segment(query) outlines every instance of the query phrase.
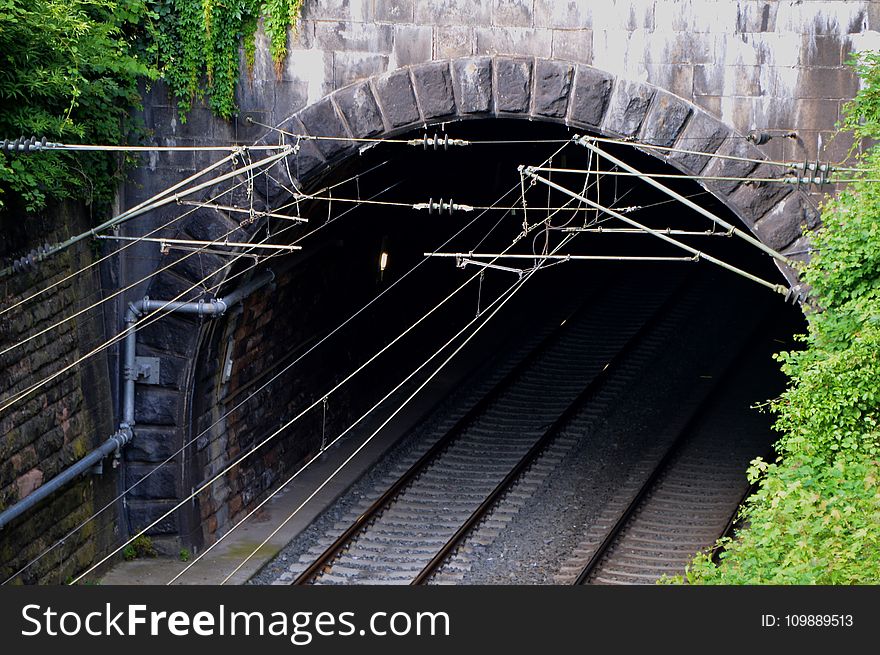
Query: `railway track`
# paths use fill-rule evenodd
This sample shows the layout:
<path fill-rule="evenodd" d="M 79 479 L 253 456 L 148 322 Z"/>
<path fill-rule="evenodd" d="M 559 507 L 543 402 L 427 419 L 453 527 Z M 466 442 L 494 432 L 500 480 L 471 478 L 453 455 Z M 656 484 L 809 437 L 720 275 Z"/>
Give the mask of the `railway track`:
<path fill-rule="evenodd" d="M 757 455 L 766 453 L 767 420 L 756 412 L 744 413 L 743 409 L 757 398 L 767 397 L 744 377 L 751 368 L 743 366 L 731 369 L 698 404 L 675 438 L 650 452 L 635 469 L 555 578 L 558 583 L 589 584 L 652 584 L 665 575 L 681 574 L 695 553 L 714 544 L 717 538 L 728 532 L 739 506 L 750 489 L 744 473 L 749 461 Z M 743 351 L 744 357 L 755 356 L 747 347 Z"/>
<path fill-rule="evenodd" d="M 638 286 L 630 282 L 605 290 L 585 308 L 578 310 L 541 341 L 533 351 L 507 373 L 488 393 L 353 521 L 322 551 L 302 554 L 300 570 L 292 584 L 400 584 L 423 583 L 448 574 L 444 567 L 452 563 L 477 526 L 482 538 L 503 526 L 506 516 L 527 500 L 536 483 L 525 481 L 525 474 L 539 478 L 548 474 L 577 437 L 565 433 L 565 427 L 574 420 L 597 415 L 602 409 L 591 409 L 592 401 L 603 393 L 612 393 L 616 375 L 657 329 L 657 322 L 673 320 L 675 304 L 680 302 L 686 285 L 671 282 L 665 296 L 654 295 L 646 302 L 640 296 Z"/>

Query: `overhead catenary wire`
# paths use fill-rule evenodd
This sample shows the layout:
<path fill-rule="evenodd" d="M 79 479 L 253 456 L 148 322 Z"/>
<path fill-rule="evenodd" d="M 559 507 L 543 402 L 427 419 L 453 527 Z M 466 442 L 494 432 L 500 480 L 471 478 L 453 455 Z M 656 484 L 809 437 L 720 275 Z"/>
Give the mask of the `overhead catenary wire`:
<path fill-rule="evenodd" d="M 428 260 L 425 258 L 372 299 L 311 347 L 260 387 L 250 396 L 227 411 L 214 422 L 145 474 L 97 511 L 79 524 L 63 537 L 50 546 L 6 579 L 2 584 L 7 584 L 62 544 L 74 534 L 87 525 L 99 515 L 113 506 L 162 467 L 170 463 L 189 446 L 251 400 L 254 396 L 267 388 L 284 373 L 324 343 L 372 305 Z M 446 244 L 462 233 L 481 217 L 477 216 L 467 225 L 462 228 L 447 240 Z M 250 270 L 246 269 L 211 287 L 209 291 Z M 353 211 L 356 207 L 348 209 L 343 214 Z M 277 256 L 273 254 L 265 259 Z"/>
<path fill-rule="evenodd" d="M 141 241 L 154 243 L 187 246 L 206 246 L 243 247 L 251 247 L 256 249 L 277 250 L 281 251 L 302 250 L 300 246 L 281 244 L 259 244 L 244 242 L 230 242 L 228 238 L 217 241 L 199 240 L 192 240 L 171 238 L 155 237 L 129 237 L 105 235 L 98 235 L 98 239 L 133 241 Z"/>
<path fill-rule="evenodd" d="M 673 146 L 663 146 L 634 140 L 596 136 L 595 140 L 605 143 L 658 151 L 701 156 L 718 159 L 772 165 L 787 168 L 803 167 L 803 162 L 782 161 L 749 157 L 702 150 L 697 150 Z M 411 139 L 375 137 L 352 137 L 341 135 L 330 136 L 326 135 L 313 135 L 288 131 L 276 126 L 272 126 L 249 118 L 249 122 L 294 139 L 318 141 L 329 141 L 376 144 L 384 143 L 402 145 L 421 145 L 424 139 Z M 551 144 L 565 143 L 566 139 L 484 139 L 482 140 L 462 140 L 467 145 L 490 145 Z M 871 172 L 868 169 L 831 164 L 834 169 L 847 172 Z M 723 140 L 748 140 L 747 136 L 730 134 Z M 703 137 L 691 137 L 690 140 L 704 141 Z M 680 136 L 679 140 L 689 140 L 689 138 Z"/>
<path fill-rule="evenodd" d="M 799 264 L 725 220 L 663 184 L 649 176 L 647 177 L 642 174 L 634 167 L 590 143 L 589 138 L 581 138 L 576 141 L 592 152 L 633 174 L 652 186 L 729 231 L 736 236 L 782 263 L 797 269 Z"/>
<path fill-rule="evenodd" d="M 126 336 L 124 332 L 109 339 L 95 348 L 37 382 L 26 388 L 8 396 L 0 402 L 0 412 L 4 411 L 20 400 L 27 397 L 35 391 L 88 359 L 96 354 L 122 340 Z M 201 287 L 212 277 L 222 270 L 230 266 L 248 254 L 243 251 L 180 293 L 172 299 L 167 301 L 166 306 L 181 299 L 185 295 Z M 151 323 L 165 315 L 160 308 L 138 323 L 138 329 Z M 169 268 L 179 261 L 192 256 L 199 251 L 196 251 L 183 256 L 175 262 L 167 265 L 163 270 Z M 239 228 L 235 228 L 219 238 L 221 239 Z M 149 277 L 155 275 L 160 271 L 155 271 Z M 285 229 L 294 227 L 293 223 Z"/>
<path fill-rule="evenodd" d="M 699 260 L 699 255 L 688 257 L 644 256 L 585 255 L 567 254 L 559 254 L 555 255 L 536 253 L 511 253 L 507 254 L 497 253 L 472 253 L 460 252 L 454 253 L 434 252 L 425 254 L 425 256 L 441 258 L 453 258 L 461 260 L 470 259 L 489 259 L 493 260 L 502 259 L 554 260 L 565 261 L 621 261 L 694 262 Z"/>
<path fill-rule="evenodd" d="M 241 144 L 219 145 L 186 146 L 174 145 L 124 145 L 102 144 L 75 144 L 45 141 L 34 141 L 26 150 L 23 143 L 15 147 L 4 147 L 0 141 L 0 150 L 9 150 L 15 153 L 22 153 L 42 151 L 106 152 L 237 152 L 278 150 L 279 146 L 265 145 L 249 145 Z M 9 146 L 14 145 L 7 139 L 3 141 Z"/>
<path fill-rule="evenodd" d="M 625 215 L 603 206 L 554 182 L 543 177 L 526 167 L 524 170 L 525 174 L 540 182 L 550 185 L 560 191 L 578 198 L 582 198 L 588 204 L 626 223 L 635 228 L 644 230 L 662 240 L 690 253 L 740 275 L 787 297 L 791 291 L 783 285 L 771 283 L 759 277 L 690 246 L 671 237 L 639 223 Z"/>
<path fill-rule="evenodd" d="M 373 412 L 392 395 L 408 382 L 446 349 L 479 319 L 478 314 L 430 356 L 420 364 L 390 391 L 331 441 L 321 447 L 320 451 L 299 468 L 270 494 L 247 513 L 239 522 L 232 526 L 185 567 L 166 583 L 170 585 L 174 583 L 259 510 L 319 458 L 328 449 L 332 447 Z M 318 488 L 279 526 L 268 536 L 269 540 L 312 498 L 355 456 L 356 456 L 387 423 L 387 421 L 353 452 L 329 479 Z M 226 577 L 224 584 L 265 545 L 266 540 Z M 493 303 L 498 301 L 506 294 L 501 294 Z"/>
<path fill-rule="evenodd" d="M 227 582 L 314 497 L 370 443 L 375 436 L 421 392 L 445 367 L 458 354 L 525 284 L 540 267 L 535 267 L 524 277 L 515 282 L 492 303 L 496 306 L 490 311 L 489 309 L 471 319 L 462 330 L 433 354 L 428 362 L 437 356 L 477 321 L 482 320 L 474 331 L 469 335 L 435 369 L 339 466 L 295 509 L 254 549 L 222 580 L 221 585 Z M 428 364 L 424 362 L 400 383 L 369 411 L 372 411 Z M 575 235 L 567 235 L 558 247 L 568 242 Z M 357 422 L 348 428 L 346 432 L 363 419 L 362 416 Z M 509 247 L 513 247 L 515 240 Z"/>
<path fill-rule="evenodd" d="M 479 216 L 475 218 L 469 223 L 469 224 L 460 230 L 454 235 L 449 239 L 453 238 L 459 234 L 465 229 L 476 221 L 479 217 Z M 498 202 L 500 202 L 504 197 L 510 193 L 510 190 L 509 192 L 500 198 Z M 345 212 L 343 212 L 343 215 L 354 209 L 354 208 L 351 209 Z M 55 547 L 57 547 L 57 543 L 60 543 L 64 540 L 59 540 L 61 541 L 57 542 Z M 333 335 L 332 334 L 328 335 L 327 334 L 327 338 L 330 338 L 328 337 Z M 14 575 L 18 575 L 21 571 L 19 571 L 19 572 Z M 268 383 L 263 387 L 268 386 L 269 383 Z M 25 568 L 30 565 L 29 563 Z M 316 346 L 319 345 L 321 344 L 316 344 Z M 424 259 L 422 263 L 425 261 Z M 304 353 L 304 355 L 308 353 Z M 354 316 L 350 317 L 353 318 Z M 291 204 L 293 204 L 292 202 Z M 320 229 L 319 227 L 318 229 Z M 307 234 L 306 236 L 308 236 Z M 400 281 L 399 279 L 398 281 Z M 137 484 L 136 482 L 135 484 Z M 23 568 L 22 570 L 24 570 Z M 512 192 L 512 189 L 511 190 Z M 497 227 L 497 224 L 496 225 Z M 494 227 L 493 228 L 494 230 Z M 390 288 L 389 289 L 390 291 Z M 378 297 L 377 298 L 378 300 Z M 310 350 L 311 352 L 311 349 Z M 270 382 L 271 384 L 271 381 Z"/>
<path fill-rule="evenodd" d="M 92 268 L 130 248 L 134 244 L 127 244 L 109 253 L 53 283 L 6 307 L 0 308 L 0 316 L 30 301 L 68 281 L 80 274 Z M 136 205 L 133 209 L 145 206 L 155 198 L 162 195 L 173 191 L 179 185 L 187 183 L 187 180 L 192 180 L 221 165 L 233 157 L 230 156 L 205 168 L 181 182 L 155 195 L 150 199 Z M 170 226 L 196 210 L 194 209 L 172 219 L 149 232 L 144 236 L 150 236 Z M 239 183 L 229 189 L 215 196 L 211 200 L 219 198 L 235 189 L 243 183 Z"/>
<path fill-rule="evenodd" d="M 133 536 L 123 544 L 105 556 L 102 560 L 80 575 L 74 582 L 79 580 L 118 552 L 134 539 L 141 535 L 169 516 L 184 504 L 188 502 L 262 447 L 280 433 L 280 428 L 279 430 L 259 442 L 250 450 L 237 458 L 225 468 L 192 492 L 189 497 L 168 511 L 153 523 L 145 528 L 138 534 Z M 467 286 L 479 273 L 469 278 L 436 307 L 413 324 L 381 350 L 341 381 L 329 392 L 324 394 L 324 398 L 328 397 L 372 362 L 404 336 L 411 330 L 454 295 Z M 298 414 L 281 429 L 284 429 L 313 409 L 318 403 L 314 403 Z M 476 221 L 478 216 L 469 225 Z M 322 399 L 316 402 L 322 402 Z"/>
<path fill-rule="evenodd" d="M 326 449 L 322 443 L 322 448 L 315 456 L 298 469 L 269 496 L 262 501 L 255 507 L 240 521 L 234 525 L 222 535 L 185 568 L 172 578 L 168 583 L 169 585 L 174 583 L 215 547 L 229 536 L 233 532 L 242 525 L 253 515 L 298 476 L 302 472 L 312 464 Z M 460 331 L 448 341 L 437 351 L 412 372 L 365 413 L 341 433 L 329 444 L 325 447 L 329 447 L 336 443 L 375 410 L 391 396 L 395 393 L 424 367 L 444 350 L 456 339 L 460 337 L 476 320 L 485 315 L 485 312 L 490 310 L 493 304 L 501 299 L 504 294 L 502 294 L 487 307 L 481 311 Z M 226 582 L 270 539 L 316 494 L 321 490 L 317 489 L 286 520 L 259 546 L 231 573 L 227 577 L 223 582 Z M 387 423 L 387 422 L 373 433 L 358 449 L 359 452 Z M 499 225 L 500 220 L 492 226 L 487 234 L 483 236 L 479 243 L 483 243 L 488 236 Z M 496 201 L 496 204 L 500 203 L 504 198 L 515 190 L 520 185 L 516 185 L 509 190 Z M 542 221 L 525 228 L 526 233 L 543 223 Z M 446 240 L 447 245 L 454 238 L 464 230 L 462 229 L 452 237 Z M 559 247 L 568 242 L 574 235 L 568 235 Z M 511 247 L 521 239 L 518 237 L 507 247 Z M 522 275 L 520 275 L 517 282 L 513 286 L 522 283 Z M 427 256 L 416 266 L 419 266 L 428 260 Z M 477 278 L 482 282 L 483 275 L 482 271 Z M 347 461 L 348 461 L 358 453 L 355 452 Z M 322 401 L 326 402 L 327 395 Z M 481 215 L 486 214 L 485 210 Z M 324 483 L 329 482 L 329 479 Z"/>
<path fill-rule="evenodd" d="M 205 189 L 261 166 L 267 166 L 293 152 L 292 148 L 288 146 L 282 152 L 271 155 L 234 171 L 222 174 L 215 178 L 175 192 L 163 196 L 147 205 L 142 204 L 136 208 L 124 212 L 87 231 L 52 246 L 40 255 L 43 257 L 47 257 L 58 253 L 88 238 L 95 236 L 100 232 L 109 229 L 143 214 L 176 201 L 184 197 Z M 0 270 L 0 277 L 10 274 L 15 270 L 10 266 Z"/>
<path fill-rule="evenodd" d="M 95 308 L 115 298 L 170 268 L 189 257 L 188 255 L 167 265 L 163 266 L 138 280 L 104 297 L 99 301 L 87 306 L 32 334 L 0 350 L 0 356 L 33 340 L 49 332 Z M 156 228 L 143 237 L 115 237 L 121 240 L 133 239 L 133 241 L 59 281 L 1 311 L 0 315 L 28 301 L 70 279 L 78 273 L 88 269 L 106 260 L 138 242 L 153 240 L 150 236 L 167 227 L 198 210 L 201 205 L 194 202 L 194 208 Z M 383 162 L 365 171 L 350 177 L 327 188 L 333 188 L 347 183 L 371 172 L 379 168 L 388 162 Z M 221 192 L 211 198 L 207 204 L 218 198 L 227 194 L 246 183 L 242 181 L 237 183 L 229 189 Z M 245 226 L 240 223 L 238 227 L 233 228 L 220 238 L 227 237 Z M 192 255 L 197 254 L 207 253 L 206 247 L 190 251 Z M 277 209 L 282 210 L 295 203 L 289 203 Z M 258 173 L 264 175 L 269 174 L 265 169 Z M 267 216 L 274 214 L 270 212 L 262 215 Z M 308 222 L 300 218 L 299 222 Z M 297 217 L 290 217 L 295 221 Z"/>
<path fill-rule="evenodd" d="M 371 168 L 366 171 L 364 171 L 348 179 L 326 188 L 333 188 L 353 179 L 356 180 L 363 175 L 364 175 L 376 169 L 385 164 L 387 164 L 387 161 L 379 164 Z M 460 234 L 466 229 L 470 226 L 474 224 L 479 218 L 485 214 L 485 210 L 481 214 L 473 219 L 466 225 L 457 232 L 451 237 L 450 236 L 450 240 L 456 237 Z M 35 562 L 41 557 L 44 555 L 40 555 L 29 563 L 22 569 L 9 578 L 6 582 L 7 582 L 13 578 L 18 575 Z M 302 355 L 303 356 L 307 355 L 308 353 L 312 351 L 314 347 L 316 347 L 322 343 L 327 338 L 331 337 L 335 332 L 335 329 L 334 331 L 327 335 L 326 335 L 325 339 L 323 339 L 311 349 Z M 404 278 L 400 278 L 390 287 L 384 291 L 383 290 L 383 294 L 381 294 L 374 299 L 374 301 L 376 300 L 383 295 L 384 295 L 385 291 L 390 291 L 391 288 L 399 282 Z M 105 509 L 109 507 L 127 493 L 128 490 L 122 494 L 113 501 L 107 505 L 102 509 Z M 56 548 L 59 544 L 63 543 L 64 539 L 68 537 L 64 537 L 46 551 L 46 552 L 50 552 L 53 548 Z M 368 307 L 370 303 L 364 306 L 364 307 L 349 318 L 349 320 L 355 318 L 357 314 L 364 310 Z M 86 524 L 92 519 L 88 519 L 85 521 L 79 526 L 72 531 L 71 534 L 75 531 L 79 529 Z M 334 218 L 333 220 L 335 220 L 346 214 L 350 211 L 351 211 L 357 208 L 353 207 L 345 212 L 344 212 L 340 215 Z M 512 189 L 506 193 L 500 198 L 498 202 L 500 202 L 504 198 L 511 193 L 513 189 Z M 285 206 L 292 206 L 300 201 L 301 200 L 297 199 L 292 202 L 288 203 L 289 204 Z M 427 261 L 427 258 L 423 260 L 413 268 L 416 268 L 422 264 L 426 261 Z M 302 238 L 304 238 L 312 234 L 323 226 L 321 226 L 315 230 L 304 237 Z M 268 381 L 261 390 L 266 387 L 272 382 Z M 144 480 L 139 480 L 138 482 L 134 483 L 133 487 L 140 483 L 140 482 Z M 197 285 L 193 285 L 190 290 L 194 290 Z M 491 206 L 484 209 L 486 209 L 486 210 L 495 208 Z M 564 143 L 563 141 L 563 148 L 567 144 L 566 140 Z M 25 302 L 31 298 L 28 298 L 20 302 Z M 338 327 L 338 330 L 342 328 L 344 324 Z M 145 324 L 142 323 L 140 327 L 145 327 Z M 120 250 L 121 250 L 129 246 L 124 246 L 126 247 L 120 248 Z M 242 253 L 242 256 L 246 255 L 248 253 Z M 244 272 L 244 271 L 241 272 L 237 274 L 236 275 L 236 276 Z M 220 270 L 224 267 L 221 267 L 221 269 L 217 269 L 218 272 Z M 156 320 L 160 317 L 157 317 L 153 320 Z M 170 461 L 170 458 L 165 462 Z M 228 191 L 228 190 L 224 192 L 225 193 L 229 192 Z M 299 361 L 300 357 L 296 360 Z M 233 410 L 229 410 L 234 412 L 234 407 Z M 497 226 L 497 222 L 496 225 L 492 229 Z M 160 229 L 162 228 L 158 228 L 156 229 Z M 203 251 L 202 249 L 199 250 Z M 214 274 L 213 272 L 212 275 Z M 101 511 L 103 510 L 98 510 Z"/>
<path fill-rule="evenodd" d="M 680 173 L 641 173 L 637 174 L 626 171 L 607 171 L 603 173 L 610 176 L 629 177 L 647 177 L 661 179 L 679 179 L 701 181 L 724 181 L 754 183 L 773 183 L 792 184 L 796 183 L 795 178 L 787 177 L 759 177 L 707 175 Z M 551 167 L 538 167 L 536 171 L 552 173 L 581 174 L 588 174 L 592 172 L 582 169 Z M 850 182 L 853 180 L 838 180 L 830 179 L 827 183 Z"/>
<path fill-rule="evenodd" d="M 480 274 L 477 273 L 466 280 L 424 315 L 418 319 L 382 348 L 332 387 L 330 391 L 298 413 L 280 428 L 256 444 L 253 448 L 239 456 L 209 479 L 194 490 L 186 497 L 132 537 L 124 544 L 115 549 L 75 579 L 74 583 L 89 573 L 118 552 L 126 545 L 149 530 L 176 511 L 256 452 L 272 440 L 285 429 L 297 421 L 313 409 L 321 404 L 324 397 L 329 397 L 372 363 L 465 288 L 473 280 Z"/>
<path fill-rule="evenodd" d="M 731 161 L 737 161 L 778 166 L 786 168 L 795 168 L 804 166 L 802 162 L 782 161 L 756 158 L 696 150 L 672 146 L 664 146 L 631 140 L 594 136 L 590 136 L 591 139 L 598 142 L 659 151 L 690 155 L 694 155 Z M 870 172 L 870 169 L 841 166 L 837 164 L 831 164 L 834 169 L 847 172 Z M 739 137 L 745 139 L 748 137 Z"/>

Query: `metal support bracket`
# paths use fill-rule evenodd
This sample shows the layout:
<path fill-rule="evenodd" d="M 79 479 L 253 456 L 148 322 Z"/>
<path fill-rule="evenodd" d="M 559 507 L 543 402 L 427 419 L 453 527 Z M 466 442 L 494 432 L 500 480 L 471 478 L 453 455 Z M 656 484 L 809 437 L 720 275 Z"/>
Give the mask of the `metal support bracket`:
<path fill-rule="evenodd" d="M 136 356 L 135 374 L 136 374 L 135 380 L 143 384 L 152 385 L 156 385 L 160 384 L 160 358 L 156 357 L 146 357 Z"/>

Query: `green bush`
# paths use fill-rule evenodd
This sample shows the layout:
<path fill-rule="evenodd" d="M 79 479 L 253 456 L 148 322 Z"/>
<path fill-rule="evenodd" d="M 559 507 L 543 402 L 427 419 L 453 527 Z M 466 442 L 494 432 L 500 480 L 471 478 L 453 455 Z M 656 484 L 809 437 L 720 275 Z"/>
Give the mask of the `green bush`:
<path fill-rule="evenodd" d="M 0 0 L 0 138 L 14 139 L 20 136 L 47 137 L 50 141 L 117 144 L 123 142 L 131 129 L 131 108 L 139 105 L 138 79 L 156 76 L 147 63 L 143 47 L 144 23 L 148 13 L 144 0 Z M 124 162 L 117 156 L 101 153 L 42 152 L 30 154 L 0 153 L 0 209 L 34 211 L 41 209 L 49 199 L 77 198 L 89 202 L 110 200 L 115 190 L 115 177 Z"/>
<path fill-rule="evenodd" d="M 842 192 L 822 206 L 823 226 L 810 236 L 815 252 L 803 276 L 811 289 L 805 350 L 781 353 L 777 357 L 790 381 L 787 390 L 770 404 L 776 415 L 775 428 L 783 434 L 776 446 L 781 458 L 771 464 L 756 459 L 748 475 L 761 486 L 741 512 L 747 527 L 725 542 L 718 565 L 706 553 L 698 555 L 678 582 L 709 584 L 875 584 L 880 578 L 880 334 L 880 183 L 880 152 L 876 146 L 858 159 L 865 172 Z M 844 128 L 853 130 L 857 138 L 876 138 L 880 133 L 880 56 L 868 52 L 856 64 L 865 85 L 846 110 Z"/>

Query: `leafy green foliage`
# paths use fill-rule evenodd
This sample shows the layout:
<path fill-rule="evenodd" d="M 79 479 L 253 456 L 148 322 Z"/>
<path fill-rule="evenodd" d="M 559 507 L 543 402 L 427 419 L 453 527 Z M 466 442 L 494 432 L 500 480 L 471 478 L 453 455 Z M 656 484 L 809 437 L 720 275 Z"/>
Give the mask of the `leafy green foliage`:
<path fill-rule="evenodd" d="M 847 104 L 844 108 L 844 118 L 843 125 L 844 129 L 852 131 L 856 139 L 870 138 L 875 139 L 880 135 L 880 53 L 868 51 L 852 55 L 849 62 L 855 69 L 863 83 L 853 102 Z"/>
<path fill-rule="evenodd" d="M 154 558 L 158 556 L 158 552 L 149 536 L 143 535 L 134 540 L 122 550 L 122 555 L 124 560 L 129 561 L 140 558 Z"/>
<path fill-rule="evenodd" d="M 0 134 L 4 139 L 33 135 L 55 141 L 98 143 L 120 143 L 131 128 L 130 110 L 140 102 L 137 84 L 139 78 L 153 76 L 153 72 L 144 62 L 144 52 L 139 43 L 148 12 L 143 0 L 0 0 Z M 0 153 L 0 208 L 35 211 L 45 206 L 48 199 L 78 198 L 88 202 L 109 200 L 114 190 L 114 176 L 122 164 L 120 158 L 101 153 L 77 153 L 42 152 L 30 154 Z"/>
<path fill-rule="evenodd" d="M 750 527 L 722 545 L 726 548 L 720 555 L 720 566 L 715 565 L 707 554 L 701 554 L 691 563 L 685 579 L 690 583 L 715 584 L 875 584 L 880 578 L 880 498 L 880 462 L 865 456 L 841 457 L 830 466 L 824 458 L 793 456 L 783 462 L 768 465 L 760 490 L 750 499 L 745 512 L 750 520 Z"/>
<path fill-rule="evenodd" d="M 684 577 L 674 581 L 708 584 L 792 583 L 797 584 L 874 584 L 880 576 L 880 339 L 880 184 L 870 180 L 880 178 L 880 150 L 876 145 L 859 159 L 864 172 L 859 180 L 822 206 L 823 226 L 810 236 L 815 252 L 803 275 L 812 293 L 806 349 L 776 355 L 790 381 L 787 390 L 770 404 L 777 415 L 775 428 L 783 434 L 776 447 L 781 456 L 774 464 L 756 460 L 749 472 L 751 481 L 760 481 L 759 489 L 741 514 L 748 527 L 726 542 L 718 565 L 705 553 L 697 556 Z M 859 138 L 880 137 L 880 55 L 870 52 L 859 57 L 857 68 L 865 84 L 845 113 L 845 126 Z"/>
<path fill-rule="evenodd" d="M 245 67 L 252 71 L 255 61 L 255 35 L 261 16 L 273 60 L 279 72 L 287 51 L 288 27 L 295 26 L 304 0 L 166 0 L 150 0 L 155 15 L 154 30 L 155 48 L 163 76 L 177 100 L 181 121 L 185 120 L 194 103 L 205 101 L 215 114 L 229 120 L 235 113 L 235 91 L 240 69 L 240 46 L 243 47 Z"/>

